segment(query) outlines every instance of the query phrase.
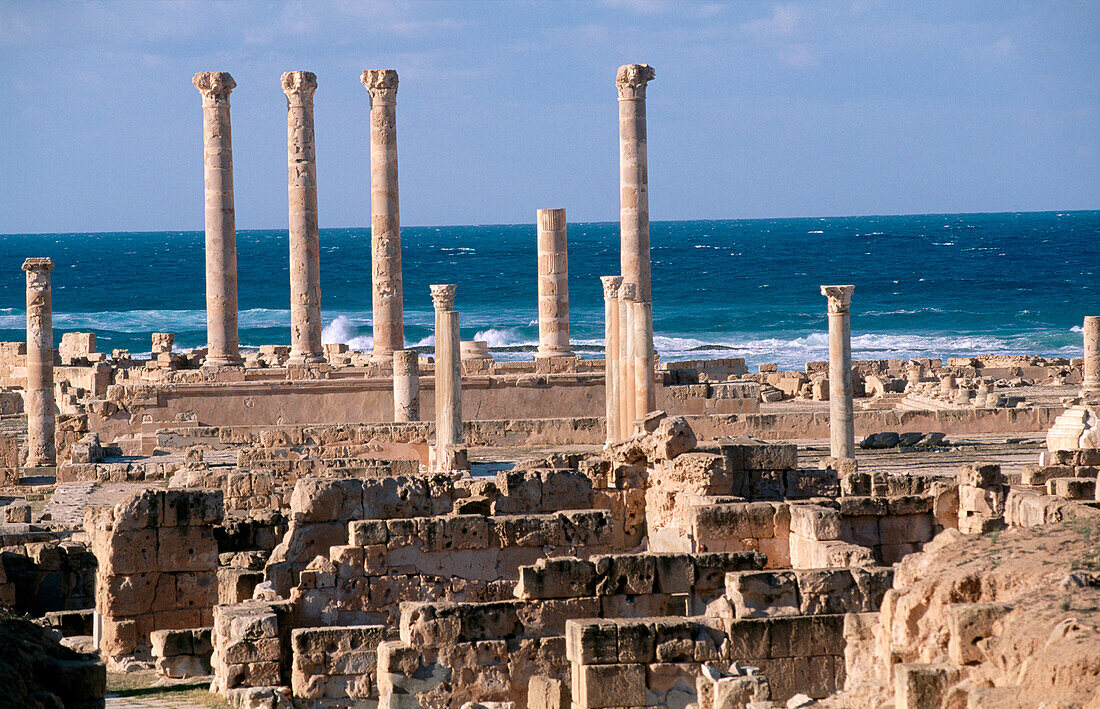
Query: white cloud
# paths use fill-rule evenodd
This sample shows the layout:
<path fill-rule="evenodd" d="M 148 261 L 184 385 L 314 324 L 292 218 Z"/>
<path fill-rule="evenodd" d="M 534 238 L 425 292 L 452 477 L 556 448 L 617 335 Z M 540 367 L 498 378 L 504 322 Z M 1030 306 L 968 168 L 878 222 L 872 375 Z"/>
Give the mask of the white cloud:
<path fill-rule="evenodd" d="M 775 5 L 770 17 L 743 23 L 741 27 L 742 31 L 763 39 L 787 37 L 794 36 L 802 20 L 802 14 L 799 9 L 791 5 Z"/>

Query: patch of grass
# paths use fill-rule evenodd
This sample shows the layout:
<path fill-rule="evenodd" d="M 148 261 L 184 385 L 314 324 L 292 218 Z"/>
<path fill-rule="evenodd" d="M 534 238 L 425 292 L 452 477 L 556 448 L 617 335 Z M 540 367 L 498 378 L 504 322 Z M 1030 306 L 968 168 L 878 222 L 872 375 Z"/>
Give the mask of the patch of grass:
<path fill-rule="evenodd" d="M 170 684 L 158 684 L 159 678 L 155 672 L 149 671 L 128 673 L 108 673 L 106 687 L 108 696 L 123 697 L 136 697 L 176 701 L 183 703 L 197 704 L 215 709 L 230 709 L 231 705 L 218 695 L 209 692 L 207 680 L 186 681 Z"/>

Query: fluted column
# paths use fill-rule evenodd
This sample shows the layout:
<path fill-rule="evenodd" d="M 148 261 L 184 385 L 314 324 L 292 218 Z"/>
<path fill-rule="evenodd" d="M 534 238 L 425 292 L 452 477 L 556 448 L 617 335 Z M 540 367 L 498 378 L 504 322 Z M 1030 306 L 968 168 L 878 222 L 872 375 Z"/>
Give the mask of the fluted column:
<path fill-rule="evenodd" d="M 26 273 L 26 330 L 27 340 L 26 365 L 27 379 L 24 398 L 24 405 L 28 423 L 26 468 L 56 466 L 55 430 L 56 426 L 56 409 L 54 397 L 54 348 L 52 326 L 51 270 L 55 267 L 50 258 L 27 258 L 21 267 Z"/>
<path fill-rule="evenodd" d="M 647 156 L 646 108 L 645 103 L 647 82 L 654 78 L 654 70 L 647 65 L 632 64 L 619 67 L 616 79 L 619 107 L 620 170 L 620 246 L 621 271 L 624 281 L 637 284 L 637 300 L 652 302 L 651 293 Z"/>
<path fill-rule="evenodd" d="M 851 365 L 851 346 L 849 313 L 850 301 L 854 289 L 854 285 L 822 285 L 821 294 L 827 297 L 828 307 L 830 367 L 829 373 L 830 397 L 831 456 L 835 458 L 855 458 Z"/>
<path fill-rule="evenodd" d="M 568 275 L 567 254 L 566 209 L 538 209 L 537 216 L 538 301 L 539 345 L 536 357 L 571 356 L 572 352 L 569 339 Z"/>
<path fill-rule="evenodd" d="M 1082 394 L 1089 397 L 1100 396 L 1100 316 L 1085 316 L 1083 327 L 1084 354 Z"/>
<path fill-rule="evenodd" d="M 436 452 L 437 460 L 445 460 L 448 449 L 462 446 L 460 337 L 458 313 L 454 309 L 456 286 L 452 284 L 430 285 L 435 313 L 435 378 Z"/>
<path fill-rule="evenodd" d="M 631 334 L 633 341 L 634 379 L 633 395 L 635 400 L 634 411 L 634 419 L 641 419 L 655 410 L 656 391 L 653 374 L 652 325 L 652 304 L 639 300 L 632 303 Z"/>
<path fill-rule="evenodd" d="M 317 84 L 315 73 L 304 71 L 293 71 L 282 74 L 282 87 L 287 99 L 288 175 L 290 279 L 291 349 L 289 363 L 324 362 L 321 340 L 320 281 L 316 159 L 315 153 L 313 99 Z"/>
<path fill-rule="evenodd" d="M 372 359 L 387 360 L 392 357 L 393 350 L 404 349 L 402 270 L 400 232 L 396 116 L 397 72 L 393 70 L 365 70 L 361 77 L 370 95 L 370 141 L 371 167 L 373 348 Z"/>
<path fill-rule="evenodd" d="M 618 291 L 622 281 L 621 276 L 602 276 L 601 280 L 605 299 L 605 401 L 606 443 L 610 444 L 621 439 L 620 405 L 618 391 L 619 363 L 619 314 Z"/>
<path fill-rule="evenodd" d="M 621 433 L 622 438 L 627 438 L 632 434 L 634 421 L 636 417 L 635 376 L 635 339 L 632 335 L 634 315 L 633 306 L 636 294 L 636 284 L 628 282 L 624 279 L 619 288 L 619 350 L 620 354 L 617 398 L 619 402 L 619 410 Z"/>
<path fill-rule="evenodd" d="M 240 365 L 238 321 L 237 274 L 230 112 L 229 94 L 237 84 L 227 72 L 198 72 L 192 82 L 202 95 L 204 156 L 206 293 L 208 341 L 207 366 Z"/>
<path fill-rule="evenodd" d="M 393 376 L 394 418 L 395 422 L 403 422 L 418 421 L 420 417 L 419 390 L 419 372 L 418 353 L 414 350 L 395 350 L 393 354 Z"/>

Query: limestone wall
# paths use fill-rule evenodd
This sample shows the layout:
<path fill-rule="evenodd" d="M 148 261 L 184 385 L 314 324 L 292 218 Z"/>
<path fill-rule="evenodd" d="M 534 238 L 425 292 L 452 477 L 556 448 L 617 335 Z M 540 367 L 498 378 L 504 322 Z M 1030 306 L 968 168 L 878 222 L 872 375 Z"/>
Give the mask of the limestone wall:
<path fill-rule="evenodd" d="M 96 576 L 96 642 L 103 656 L 113 658 L 130 654 L 148 647 L 150 634 L 155 630 L 201 627 L 212 624 L 212 609 L 217 601 L 217 580 L 218 550 L 212 527 L 223 520 L 222 492 L 203 490 L 148 490 L 135 494 L 112 508 L 92 508 L 86 511 L 84 526 L 99 564 Z"/>

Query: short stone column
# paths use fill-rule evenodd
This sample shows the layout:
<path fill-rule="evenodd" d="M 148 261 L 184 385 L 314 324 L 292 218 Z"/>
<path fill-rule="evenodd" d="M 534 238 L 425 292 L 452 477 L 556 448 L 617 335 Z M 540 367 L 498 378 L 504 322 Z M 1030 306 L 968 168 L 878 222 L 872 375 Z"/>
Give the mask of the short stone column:
<path fill-rule="evenodd" d="M 655 410 L 656 391 L 653 374 L 652 323 L 652 303 L 639 300 L 632 304 L 631 332 L 634 364 L 634 382 L 633 393 L 635 402 L 634 409 L 634 419 L 641 419 Z"/>
<path fill-rule="evenodd" d="M 849 308 L 854 285 L 822 285 L 820 293 L 828 299 L 829 344 L 830 364 L 829 376 L 830 386 L 830 410 L 831 456 L 835 458 L 855 458 L 851 365 L 851 345 Z"/>
<path fill-rule="evenodd" d="M 239 365 L 242 361 L 239 352 L 236 245 L 229 94 L 237 84 L 227 72 L 198 72 L 192 82 L 202 95 L 205 193 L 205 244 L 208 347 L 205 366 Z"/>
<path fill-rule="evenodd" d="M 282 74 L 282 87 L 287 100 L 288 177 L 290 281 L 291 348 L 288 362 L 292 364 L 324 362 L 321 338 L 322 329 L 320 297 L 319 235 L 317 201 L 317 174 L 315 150 L 313 98 L 317 85 L 315 73 L 304 71 L 293 71 Z"/>
<path fill-rule="evenodd" d="M 54 352 L 52 322 L 51 272 L 55 265 L 50 258 L 27 258 L 21 267 L 26 273 L 26 332 L 27 340 L 26 365 L 27 379 L 24 396 L 24 403 L 28 424 L 27 444 L 28 454 L 25 467 L 31 468 L 56 466 L 56 409 L 54 397 Z"/>
<path fill-rule="evenodd" d="M 633 423 L 636 418 L 635 375 L 635 339 L 632 335 L 634 316 L 633 304 L 636 298 L 637 288 L 635 283 L 625 281 L 625 277 L 619 288 L 619 350 L 620 354 L 619 367 L 619 382 L 617 396 L 619 403 L 621 438 L 628 438 L 633 432 Z"/>
<path fill-rule="evenodd" d="M 536 357 L 572 356 L 569 338 L 569 320 L 566 209 L 538 209 L 537 214 L 538 304 L 539 345 Z"/>
<path fill-rule="evenodd" d="M 420 417 L 419 390 L 419 370 L 418 353 L 413 350 L 395 350 L 393 354 L 393 378 L 394 418 L 395 422 L 405 422 L 418 421 Z"/>
<path fill-rule="evenodd" d="M 606 443 L 612 443 L 621 439 L 620 404 L 618 391 L 619 379 L 619 341 L 620 337 L 618 291 L 622 281 L 622 276 L 602 276 L 601 280 L 605 299 L 605 404 Z"/>
<path fill-rule="evenodd" d="M 654 78 L 654 70 L 647 65 L 632 64 L 619 67 L 616 78 L 619 107 L 620 178 L 620 244 L 621 273 L 625 282 L 637 284 L 637 300 L 651 302 L 651 279 L 647 159 L 646 109 L 645 101 L 647 83 Z"/>
<path fill-rule="evenodd" d="M 381 361 L 390 359 L 394 350 L 404 349 L 402 266 L 400 232 L 396 116 L 397 72 L 393 70 L 365 70 L 361 81 L 370 93 L 371 221 L 373 330 L 373 359 Z"/>
<path fill-rule="evenodd" d="M 435 369 L 434 392 L 436 423 L 436 438 L 435 461 L 437 470 L 448 468 L 445 463 L 453 449 L 462 447 L 461 386 L 461 370 L 459 317 L 454 308 L 456 286 L 452 284 L 430 285 L 435 314 Z"/>
<path fill-rule="evenodd" d="M 1083 327 L 1084 354 L 1082 394 L 1087 397 L 1100 396 L 1100 316 L 1085 316 Z"/>

